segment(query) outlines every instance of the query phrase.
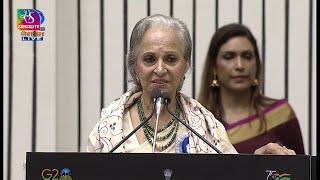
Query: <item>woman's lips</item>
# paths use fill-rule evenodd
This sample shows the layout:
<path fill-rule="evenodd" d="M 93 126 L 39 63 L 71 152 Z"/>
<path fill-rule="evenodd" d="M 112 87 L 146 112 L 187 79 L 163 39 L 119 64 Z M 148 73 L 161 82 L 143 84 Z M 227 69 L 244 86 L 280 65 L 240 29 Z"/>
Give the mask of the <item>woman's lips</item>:
<path fill-rule="evenodd" d="M 152 80 L 152 84 L 153 83 L 157 85 L 166 85 L 164 84 L 168 83 L 168 81 L 163 79 L 159 79 L 155 80 Z"/>
<path fill-rule="evenodd" d="M 237 81 L 240 81 L 241 82 L 249 78 L 246 76 L 235 76 L 231 78 Z"/>

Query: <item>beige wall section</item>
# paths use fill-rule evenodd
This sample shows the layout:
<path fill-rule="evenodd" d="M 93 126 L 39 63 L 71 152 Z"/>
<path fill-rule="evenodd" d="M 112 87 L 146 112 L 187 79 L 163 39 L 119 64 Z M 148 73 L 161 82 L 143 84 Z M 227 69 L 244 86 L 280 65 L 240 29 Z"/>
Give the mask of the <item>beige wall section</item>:
<path fill-rule="evenodd" d="M 284 78 L 284 74 L 285 66 L 284 68 L 285 34 L 285 28 L 284 24 L 285 20 L 285 7 L 284 0 L 279 1 L 277 0 L 269 0 L 265 2 L 265 10 L 267 15 L 265 20 L 266 24 L 266 31 L 265 35 L 266 41 L 265 58 L 265 94 L 272 97 L 277 98 L 283 98 L 285 94 Z"/>
<path fill-rule="evenodd" d="M 201 84 L 202 72 L 204 68 L 205 59 L 207 54 L 209 45 L 214 32 L 215 32 L 215 10 L 214 10 L 216 6 L 215 1 L 209 0 L 200 0 L 202 1 L 197 1 L 197 6 L 196 13 L 197 11 L 196 24 L 196 48 L 197 46 L 196 53 L 196 66 L 195 70 L 196 76 L 196 89 L 195 96 L 198 97 L 199 93 L 200 86 Z"/>
<path fill-rule="evenodd" d="M 77 0 L 65 0 L 49 1 L 37 1 L 37 8 L 45 14 L 45 33 L 44 42 L 37 42 L 37 104 L 36 151 L 78 151 L 78 133 L 79 113 L 81 117 L 81 151 L 84 151 L 88 134 L 99 119 L 100 113 L 100 59 L 100 0 L 88 1 L 80 0 L 81 8 L 81 102 L 78 98 L 78 33 Z M 3 109 L 4 141 L 4 179 L 7 179 L 7 169 L 10 169 L 11 179 L 21 179 L 23 172 L 22 164 L 25 158 L 25 153 L 32 149 L 32 100 L 33 42 L 22 42 L 20 32 L 16 27 L 16 9 L 32 8 L 33 0 L 21 1 L 13 0 L 12 14 L 13 42 L 13 78 L 12 121 L 11 152 L 7 153 L 8 141 L 8 112 L 9 48 L 8 30 L 9 19 L 8 4 L 9 0 L 4 0 L 4 53 L 3 57 L 4 73 Z M 308 63 L 309 47 L 309 1 L 290 0 L 289 35 L 289 101 L 292 105 L 300 121 L 305 144 L 305 149 L 308 154 L 309 108 L 308 100 L 309 94 Z M 104 3 L 104 100 L 105 107 L 113 100 L 123 94 L 124 54 L 123 45 L 124 24 L 123 1 L 107 0 Z M 266 5 L 266 73 L 266 95 L 276 98 L 284 98 L 284 78 L 285 62 L 284 58 L 285 38 L 284 22 L 285 18 L 285 0 L 267 0 Z M 196 24 L 196 97 L 199 89 L 204 60 L 210 40 L 215 30 L 215 1 L 207 0 L 197 1 Z M 249 26 L 258 40 L 259 48 L 261 52 L 261 23 L 262 1 L 248 0 L 243 2 L 243 23 Z M 312 105 L 312 153 L 316 155 L 316 36 L 316 0 L 313 0 L 313 26 Z M 143 0 L 128 1 L 128 13 L 127 40 L 128 44 L 133 27 L 138 20 L 147 15 L 147 2 Z M 238 0 L 225 0 L 219 2 L 219 26 L 232 22 L 238 22 Z M 192 18 L 193 0 L 174 0 L 173 14 L 187 24 L 192 36 L 193 26 Z M 170 14 L 170 1 L 152 0 L 151 5 L 151 14 L 159 13 Z M 190 71 L 185 82 L 182 92 L 192 96 L 192 71 Z M 11 154 L 11 167 L 7 167 L 8 163 L 6 157 Z M 82 112 L 77 111 L 80 102 Z M 128 89 L 133 86 L 129 84 Z"/>
<path fill-rule="evenodd" d="M 151 8 L 150 13 L 150 14 L 154 14 L 158 13 L 166 15 L 170 15 L 170 0 L 151 0 L 150 3 L 150 7 L 151 5 L 150 10 Z"/>
<path fill-rule="evenodd" d="M 37 43 L 37 84 L 37 121 L 36 138 L 37 143 L 36 147 L 36 151 L 55 151 L 56 147 L 56 98 L 57 100 L 56 93 L 56 3 L 52 1 L 45 2 L 40 0 L 37 4 L 38 9 L 43 12 L 45 16 L 45 20 L 42 26 L 46 28 L 45 32 L 44 41 Z"/>
<path fill-rule="evenodd" d="M 300 33 L 303 32 L 308 32 L 309 28 L 309 21 L 307 21 L 302 17 L 308 17 L 309 13 L 309 4 L 302 1 L 290 1 L 290 7 L 293 9 L 301 9 L 298 11 L 290 11 L 289 14 L 290 21 L 289 29 L 290 33 L 289 38 L 289 59 L 288 66 L 289 72 L 288 76 L 289 80 L 288 85 L 290 90 L 288 94 L 288 99 L 294 109 L 300 123 L 300 126 L 302 130 L 303 138 L 306 152 L 309 152 L 308 145 L 309 145 L 308 138 L 308 130 L 309 124 L 308 111 L 309 107 L 311 107 L 308 103 L 309 81 L 307 81 L 309 74 L 309 61 L 308 57 L 309 47 L 309 38 L 308 33 Z"/>
<path fill-rule="evenodd" d="M 124 62 L 124 56 L 123 51 L 124 53 L 123 25 L 124 21 L 123 20 L 123 1 L 106 0 L 104 4 L 104 23 L 104 43 L 105 41 L 104 50 L 104 54 L 105 58 L 104 65 L 105 70 L 104 73 L 104 84 L 105 82 L 104 91 L 105 96 L 104 100 L 105 108 L 109 104 L 115 99 L 122 95 L 124 83 L 123 82 L 124 70 L 123 72 Z M 91 130 L 93 127 L 88 128 Z"/>
<path fill-rule="evenodd" d="M 32 84 L 33 58 L 33 42 L 23 42 L 21 39 L 21 32 L 16 27 L 16 23 L 17 9 L 24 8 L 32 8 L 32 1 L 12 1 L 13 6 L 12 15 L 14 23 L 12 24 L 13 36 L 13 74 L 12 85 L 13 83 L 12 92 L 12 142 L 11 146 L 12 150 L 11 155 L 11 174 L 12 179 L 21 179 L 23 174 L 23 163 L 25 159 L 25 152 L 31 150 L 32 146 L 31 142 L 32 128 Z"/>
<path fill-rule="evenodd" d="M 101 107 L 100 106 L 100 83 L 101 62 L 100 53 L 100 17 L 100 5 L 99 0 L 92 0 L 90 1 L 81 1 L 81 141 L 80 146 L 82 151 L 85 151 L 85 147 L 87 142 L 87 138 L 89 134 L 91 129 L 97 121 L 99 119 Z"/>
<path fill-rule="evenodd" d="M 249 27 L 256 39 L 258 44 L 259 54 L 260 52 L 260 58 L 262 58 L 262 15 L 261 17 L 262 11 L 262 1 L 250 0 L 245 0 L 247 1 L 242 1 L 243 5 L 242 12 L 242 23 L 248 27 Z M 256 8 L 247 8 L 251 6 Z"/>
<path fill-rule="evenodd" d="M 9 26 L 5 26 L 5 24 L 9 24 L 9 21 L 8 16 L 9 12 L 8 8 L 9 4 L 8 0 L 4 0 L 3 3 L 3 12 L 4 16 L 3 21 L 4 26 L 3 27 L 3 179 L 6 179 L 8 167 L 7 168 L 8 146 L 8 136 L 9 138 L 8 131 L 8 113 L 9 107 L 8 109 L 9 103 L 9 51 L 10 50 L 9 45 Z"/>
<path fill-rule="evenodd" d="M 78 44 L 78 34 L 77 30 L 78 26 L 77 9 L 77 0 L 70 0 L 66 1 L 62 0 L 57 0 L 56 3 L 56 52 L 56 70 L 57 74 L 56 89 L 57 102 L 56 107 L 57 112 L 56 117 L 56 132 L 57 136 L 56 147 L 56 151 L 77 151 L 78 143 L 78 77 L 78 50 L 77 52 Z"/>
<path fill-rule="evenodd" d="M 239 11 L 239 0 L 222 0 L 224 1 L 219 1 L 219 7 L 218 5 L 219 11 L 219 15 L 218 26 L 220 27 L 226 24 L 233 22 L 239 22 L 239 17 L 238 19 Z"/>

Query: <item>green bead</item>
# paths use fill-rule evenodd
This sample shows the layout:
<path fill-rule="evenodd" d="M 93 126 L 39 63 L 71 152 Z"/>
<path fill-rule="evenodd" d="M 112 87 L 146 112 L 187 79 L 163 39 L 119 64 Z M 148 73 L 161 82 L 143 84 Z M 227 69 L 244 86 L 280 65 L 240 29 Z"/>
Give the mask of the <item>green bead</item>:
<path fill-rule="evenodd" d="M 164 127 L 157 131 L 157 132 L 161 132 L 168 128 L 172 125 L 173 122 L 175 122 L 173 126 L 167 134 L 163 136 L 159 137 L 157 137 L 157 140 L 162 141 L 166 140 L 171 136 L 170 140 L 165 145 L 161 146 L 156 146 L 156 149 L 160 151 L 162 151 L 170 147 L 176 137 L 178 129 L 179 129 L 179 122 L 175 121 L 175 120 L 174 116 L 171 121 Z M 153 144 L 154 132 L 154 128 L 151 126 L 149 122 L 147 122 L 146 125 L 143 126 L 143 131 L 148 141 L 152 146 Z M 140 121 L 143 122 L 146 118 L 143 109 L 141 101 L 141 96 L 140 96 L 137 102 L 137 105 L 139 117 Z M 176 115 L 179 117 L 181 111 L 178 102 L 176 104 Z M 173 132 L 173 136 L 172 134 Z"/>

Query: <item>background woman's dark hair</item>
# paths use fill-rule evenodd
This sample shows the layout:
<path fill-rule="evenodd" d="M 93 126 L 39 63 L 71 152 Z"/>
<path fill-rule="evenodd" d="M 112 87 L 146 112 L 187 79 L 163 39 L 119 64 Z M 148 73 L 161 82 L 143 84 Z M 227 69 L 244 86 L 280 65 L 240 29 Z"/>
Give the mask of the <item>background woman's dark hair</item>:
<path fill-rule="evenodd" d="M 254 53 L 256 60 L 256 68 L 257 70 L 256 75 L 256 79 L 258 79 L 259 83 L 257 86 L 252 86 L 252 96 L 251 94 L 252 101 L 252 105 L 260 117 L 260 119 L 264 121 L 264 117 L 262 113 L 262 107 L 269 103 L 272 99 L 265 97 L 261 92 L 261 84 L 263 83 L 261 61 L 258 50 L 256 39 L 248 28 L 241 24 L 233 23 L 224 26 L 218 29 L 213 36 L 210 43 L 205 62 L 200 89 L 200 93 L 198 99 L 200 103 L 213 113 L 216 118 L 225 124 L 223 119 L 224 115 L 224 110 L 221 103 L 220 94 L 220 88 L 210 86 L 213 79 L 213 76 L 215 73 L 213 68 L 216 64 L 217 57 L 221 46 L 229 40 L 234 37 L 246 37 L 250 41 L 254 48 Z"/>

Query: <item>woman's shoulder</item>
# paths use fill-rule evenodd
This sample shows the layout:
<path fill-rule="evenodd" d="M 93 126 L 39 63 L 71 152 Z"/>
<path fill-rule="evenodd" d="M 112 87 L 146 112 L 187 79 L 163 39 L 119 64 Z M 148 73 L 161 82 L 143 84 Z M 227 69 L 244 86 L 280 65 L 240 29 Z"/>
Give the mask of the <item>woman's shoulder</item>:
<path fill-rule="evenodd" d="M 293 108 L 292 107 L 286 98 L 278 99 L 276 99 L 268 97 L 264 97 L 263 103 L 264 105 L 263 110 L 264 108 L 264 112 L 269 111 L 273 109 L 282 109 L 286 111 L 293 111 Z"/>
<path fill-rule="evenodd" d="M 201 103 L 197 102 L 199 101 L 194 98 L 185 94 L 182 92 L 178 92 L 177 95 L 178 98 L 182 98 L 187 101 L 190 102 L 196 102 L 200 104 Z"/>
<path fill-rule="evenodd" d="M 288 104 L 289 106 L 289 103 L 287 99 L 285 98 L 277 99 L 265 96 L 264 96 L 262 100 L 262 104 L 263 103 L 265 107 L 272 106 L 273 106 L 284 104 Z"/>
<path fill-rule="evenodd" d="M 284 99 L 277 99 L 266 96 L 263 96 L 262 100 L 263 104 L 268 105 L 266 106 L 271 105 L 272 105 Z"/>
<path fill-rule="evenodd" d="M 103 108 L 102 108 L 101 112 L 101 116 L 105 114 L 111 114 L 109 113 L 113 112 L 118 109 L 121 108 L 122 104 L 121 102 L 121 98 L 117 98 L 115 99 L 105 107 Z"/>
<path fill-rule="evenodd" d="M 123 94 L 119 97 L 115 99 L 105 107 L 101 109 L 101 118 L 115 114 L 117 115 L 121 115 L 122 112 L 123 114 L 124 109 L 128 108 L 133 105 L 136 100 L 140 97 L 142 92 L 140 90 L 138 87 L 133 87 L 133 88 L 127 91 L 127 92 Z"/>

